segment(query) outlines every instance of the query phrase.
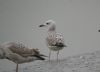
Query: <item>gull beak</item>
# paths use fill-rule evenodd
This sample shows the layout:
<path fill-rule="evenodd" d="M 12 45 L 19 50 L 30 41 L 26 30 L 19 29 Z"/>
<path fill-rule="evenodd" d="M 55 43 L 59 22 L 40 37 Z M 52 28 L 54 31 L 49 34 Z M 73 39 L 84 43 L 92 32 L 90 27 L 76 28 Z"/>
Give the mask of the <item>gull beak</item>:
<path fill-rule="evenodd" d="M 39 26 L 39 27 L 43 27 L 46 26 L 42 24 L 40 25 Z"/>

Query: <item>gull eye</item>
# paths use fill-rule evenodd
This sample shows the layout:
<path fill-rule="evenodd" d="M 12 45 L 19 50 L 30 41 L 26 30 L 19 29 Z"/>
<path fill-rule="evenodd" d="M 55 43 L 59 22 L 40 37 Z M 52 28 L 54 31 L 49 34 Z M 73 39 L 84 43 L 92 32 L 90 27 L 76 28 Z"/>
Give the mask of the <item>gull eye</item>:
<path fill-rule="evenodd" d="M 47 22 L 46 24 L 48 25 L 51 24 Z"/>

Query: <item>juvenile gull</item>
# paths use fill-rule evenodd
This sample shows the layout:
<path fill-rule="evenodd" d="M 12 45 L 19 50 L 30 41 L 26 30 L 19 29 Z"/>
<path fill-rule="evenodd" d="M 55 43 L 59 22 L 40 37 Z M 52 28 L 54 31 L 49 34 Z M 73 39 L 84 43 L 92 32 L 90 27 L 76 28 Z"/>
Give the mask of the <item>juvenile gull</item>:
<path fill-rule="evenodd" d="M 56 24 L 53 20 L 49 20 L 47 21 L 43 24 L 39 25 L 39 27 L 49 27 L 48 31 L 47 34 L 48 32 L 46 39 L 46 43 L 49 49 L 50 49 L 49 56 L 49 60 L 50 62 L 51 50 L 53 51 L 57 51 L 57 60 L 58 62 L 58 58 L 59 50 L 61 50 L 65 47 L 66 47 L 65 43 L 64 42 L 63 36 L 59 33 L 56 32 L 56 25 L 54 24 Z"/>
<path fill-rule="evenodd" d="M 4 43 L 0 45 L 0 59 L 7 59 L 11 61 L 12 61 L 17 64 L 16 68 L 16 72 L 18 72 L 18 64 L 20 64 L 30 62 L 37 60 L 44 60 L 46 59 L 41 56 L 46 56 L 42 54 L 41 55 L 38 49 L 32 49 L 34 48 L 30 49 L 22 44 L 23 43 L 13 42 L 6 42 L 8 43 Z"/>

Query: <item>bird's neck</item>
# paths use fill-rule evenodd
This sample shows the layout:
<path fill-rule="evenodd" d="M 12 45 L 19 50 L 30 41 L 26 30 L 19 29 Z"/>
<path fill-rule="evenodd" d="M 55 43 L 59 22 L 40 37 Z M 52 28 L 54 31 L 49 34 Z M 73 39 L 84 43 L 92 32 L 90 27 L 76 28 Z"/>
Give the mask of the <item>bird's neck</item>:
<path fill-rule="evenodd" d="M 50 36 L 54 36 L 56 33 L 56 26 L 55 25 L 51 25 L 48 30 L 48 34 L 46 35 Z"/>
<path fill-rule="evenodd" d="M 51 32 L 56 30 L 56 26 L 55 25 L 51 25 L 49 29 L 47 30 L 50 31 L 51 31 Z"/>
<path fill-rule="evenodd" d="M 47 36 L 54 37 L 55 37 L 56 33 L 55 29 L 54 31 L 48 31 Z"/>

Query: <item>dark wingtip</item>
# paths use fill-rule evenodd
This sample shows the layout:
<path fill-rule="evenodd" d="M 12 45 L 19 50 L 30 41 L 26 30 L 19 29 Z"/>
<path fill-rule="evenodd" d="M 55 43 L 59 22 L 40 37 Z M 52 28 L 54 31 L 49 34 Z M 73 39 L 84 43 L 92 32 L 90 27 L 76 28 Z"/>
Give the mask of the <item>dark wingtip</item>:
<path fill-rule="evenodd" d="M 66 47 L 68 46 L 62 43 L 57 43 L 53 46 L 62 47 Z"/>
<path fill-rule="evenodd" d="M 45 60 L 45 58 L 39 55 L 33 55 L 35 56 L 40 60 Z"/>
<path fill-rule="evenodd" d="M 48 56 L 41 54 L 39 55 L 43 57 L 48 57 Z"/>
<path fill-rule="evenodd" d="M 40 59 L 43 60 L 45 60 L 45 58 Z"/>
<path fill-rule="evenodd" d="M 44 60 L 46 59 L 42 57 L 38 57 L 41 59 L 39 60 Z"/>

